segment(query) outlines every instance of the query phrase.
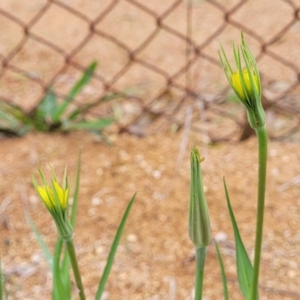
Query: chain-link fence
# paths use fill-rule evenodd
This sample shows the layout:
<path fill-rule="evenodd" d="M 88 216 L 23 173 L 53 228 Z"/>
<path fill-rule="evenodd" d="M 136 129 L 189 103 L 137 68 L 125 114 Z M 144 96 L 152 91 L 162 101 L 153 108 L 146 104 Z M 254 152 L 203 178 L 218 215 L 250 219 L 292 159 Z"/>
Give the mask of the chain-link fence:
<path fill-rule="evenodd" d="M 119 98 L 106 105 L 94 109 L 94 116 L 100 116 L 112 110 L 119 117 L 118 130 L 142 135 L 158 132 L 167 128 L 180 129 L 184 124 L 201 133 L 211 141 L 247 138 L 251 133 L 246 125 L 241 107 L 234 100 L 219 64 L 217 53 L 220 41 L 230 54 L 233 40 L 239 41 L 241 29 L 256 57 L 261 71 L 264 90 L 263 102 L 267 111 L 270 133 L 273 138 L 299 139 L 300 103 L 299 99 L 300 85 L 300 0 L 254 0 L 250 1 L 236 0 L 219 1 L 215 0 L 167 0 L 163 1 L 121 0 L 86 1 L 80 0 L 40 0 L 24 1 L 2 0 L 0 4 L 0 100 L 11 102 L 29 110 L 40 101 L 51 87 L 61 99 L 91 62 L 98 61 L 98 67 L 90 84 L 76 100 L 77 106 L 111 93 L 119 93 Z"/>

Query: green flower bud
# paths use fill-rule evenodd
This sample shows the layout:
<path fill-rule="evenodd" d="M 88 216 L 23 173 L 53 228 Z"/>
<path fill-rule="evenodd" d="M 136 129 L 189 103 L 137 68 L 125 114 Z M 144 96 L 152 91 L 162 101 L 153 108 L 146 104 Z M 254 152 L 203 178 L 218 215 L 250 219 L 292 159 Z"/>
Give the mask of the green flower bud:
<path fill-rule="evenodd" d="M 265 126 L 265 113 L 262 106 L 261 99 L 261 85 L 260 78 L 255 59 L 244 39 L 243 34 L 241 34 L 242 43 L 240 47 L 236 48 L 233 44 L 233 49 L 237 71 L 234 72 L 231 67 L 224 50 L 221 45 L 221 52 L 219 52 L 220 61 L 228 81 L 238 97 L 247 109 L 247 114 L 249 123 L 252 128 L 256 129 Z M 244 64 L 244 69 L 242 66 L 241 53 L 243 58 Z"/>
<path fill-rule="evenodd" d="M 204 159 L 200 159 L 200 154 L 197 148 L 193 147 L 190 158 L 191 162 L 191 179 L 190 192 L 189 215 L 189 236 L 196 248 L 201 248 L 205 247 L 209 245 L 211 239 L 210 226 L 210 222 L 208 210 L 203 188 L 201 171 L 200 164 Z"/>

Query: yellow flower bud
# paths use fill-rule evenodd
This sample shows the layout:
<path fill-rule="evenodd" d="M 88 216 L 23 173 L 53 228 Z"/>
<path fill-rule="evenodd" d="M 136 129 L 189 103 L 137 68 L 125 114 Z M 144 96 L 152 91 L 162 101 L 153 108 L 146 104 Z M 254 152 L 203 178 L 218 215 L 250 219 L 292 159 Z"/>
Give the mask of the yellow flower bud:
<path fill-rule="evenodd" d="M 48 185 L 38 186 L 37 185 L 37 190 L 41 198 L 45 204 L 48 209 L 55 209 L 57 205 L 56 206 L 56 202 L 55 197 L 57 197 L 59 201 L 62 210 L 66 210 L 69 193 L 69 188 L 64 189 L 60 187 L 60 185 L 56 182 L 58 181 L 53 180 L 53 186 L 51 189 Z"/>
<path fill-rule="evenodd" d="M 242 75 L 242 79 L 241 77 L 239 73 L 240 72 L 236 72 L 232 73 L 231 82 L 232 80 L 232 85 L 240 98 L 246 101 L 246 96 L 244 92 L 242 84 L 242 80 L 244 81 L 247 93 L 251 96 L 250 97 L 254 94 L 253 91 L 253 87 L 251 87 L 251 81 L 249 77 L 248 70 L 246 69 L 244 69 Z M 254 87 L 258 92 L 259 88 L 259 81 L 255 73 L 253 72 L 254 83 L 255 87 Z"/>
<path fill-rule="evenodd" d="M 255 129 L 264 126 L 266 121 L 265 114 L 261 100 L 261 84 L 256 62 L 255 58 L 247 44 L 242 33 L 241 32 L 242 45 L 236 48 L 233 44 L 233 52 L 237 71 L 235 73 L 228 60 L 222 45 L 219 54 L 220 61 L 227 79 L 233 89 L 246 108 L 247 110 L 247 115 L 250 126 Z"/>
<path fill-rule="evenodd" d="M 55 208 L 55 201 L 54 197 L 53 192 L 48 186 L 38 186 L 37 188 L 37 192 L 38 192 L 40 196 L 47 208 L 52 209 L 54 206 Z"/>
<path fill-rule="evenodd" d="M 68 217 L 68 208 L 69 188 L 67 179 L 66 174 L 66 170 L 64 177 L 62 186 L 61 187 L 58 182 L 53 171 L 52 184 L 48 185 L 46 181 L 42 172 L 39 169 L 40 176 L 42 181 L 42 185 L 38 185 L 37 181 L 33 177 L 33 184 L 38 194 L 55 221 L 58 230 L 61 238 L 65 241 L 69 240 L 73 235 L 73 229 Z"/>

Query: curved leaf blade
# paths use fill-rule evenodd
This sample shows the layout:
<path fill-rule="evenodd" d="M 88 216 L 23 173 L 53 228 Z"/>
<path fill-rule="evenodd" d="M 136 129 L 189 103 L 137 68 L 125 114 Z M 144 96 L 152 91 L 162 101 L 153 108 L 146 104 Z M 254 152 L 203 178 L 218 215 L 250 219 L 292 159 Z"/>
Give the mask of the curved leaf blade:
<path fill-rule="evenodd" d="M 101 297 L 105 287 L 112 265 L 113 265 L 114 257 L 116 253 L 119 242 L 125 226 L 128 217 L 133 204 L 135 199 L 136 194 L 134 194 L 129 203 L 125 211 L 117 231 L 109 253 L 106 265 L 103 272 L 102 277 L 99 283 L 97 291 L 95 298 L 95 300 L 101 300 Z"/>
<path fill-rule="evenodd" d="M 222 279 L 223 287 L 224 300 L 229 300 L 228 288 L 227 279 L 227 278 L 223 261 L 218 245 L 216 241 L 214 241 L 215 246 L 217 254 L 217 256 L 221 271 L 221 275 Z"/>
<path fill-rule="evenodd" d="M 226 197 L 227 205 L 229 212 L 234 232 L 236 247 L 236 254 L 237 268 L 238 280 L 240 288 L 245 299 L 249 299 L 251 293 L 251 289 L 253 274 L 253 267 L 250 260 L 242 240 L 234 214 L 231 204 L 226 184 L 225 177 L 223 180 Z"/>

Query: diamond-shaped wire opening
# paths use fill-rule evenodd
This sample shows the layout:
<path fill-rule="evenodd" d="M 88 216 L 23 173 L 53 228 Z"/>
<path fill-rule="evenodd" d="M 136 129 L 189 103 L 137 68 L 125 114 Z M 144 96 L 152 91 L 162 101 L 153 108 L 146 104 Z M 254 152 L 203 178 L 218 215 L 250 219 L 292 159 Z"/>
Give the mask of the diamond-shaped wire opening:
<path fill-rule="evenodd" d="M 0 15 L 0 29 L 1 27 L 0 34 L 0 54 L 3 56 L 7 56 L 21 41 L 24 35 L 22 27 L 20 25 L 1 14 Z"/>
<path fill-rule="evenodd" d="M 267 47 L 267 50 L 269 50 L 274 53 L 280 58 L 280 57 L 291 64 L 300 72 L 300 57 L 299 53 L 300 35 L 300 31 L 297 23 L 296 23 L 276 41 L 274 43 Z"/>
<path fill-rule="evenodd" d="M 0 79 L 0 96 L 9 99 L 13 99 L 13 103 L 19 106 L 28 111 L 34 107 L 42 96 L 44 92 L 44 90 L 38 83 L 34 81 L 30 78 L 24 75 L 16 73 L 7 69 L 5 73 Z"/>
<path fill-rule="evenodd" d="M 196 44 L 200 44 L 204 42 L 209 36 L 216 32 L 223 23 L 224 22 L 223 17 L 224 13 L 219 9 L 212 5 L 207 1 L 195 2 L 197 1 L 192 1 L 191 12 L 192 15 L 191 24 L 192 37 Z M 180 5 L 163 20 L 163 24 L 164 24 L 170 27 L 174 30 L 181 33 L 185 37 L 187 34 L 187 5 L 184 1 Z"/>
<path fill-rule="evenodd" d="M 192 21 L 191 19 L 192 26 L 191 30 L 192 30 L 193 39 L 197 45 L 203 44 L 213 35 L 219 32 L 220 28 L 224 23 L 224 19 L 223 17 L 224 13 L 218 8 L 214 6 L 208 1 L 204 1 L 193 7 L 192 16 Z"/>
<path fill-rule="evenodd" d="M 59 54 L 55 51 L 47 46 L 34 40 L 29 38 L 22 48 L 13 58 L 10 62 L 10 65 L 13 65 L 29 74 L 31 77 L 40 79 L 46 83 L 50 81 L 64 65 L 64 58 Z"/>
<path fill-rule="evenodd" d="M 197 57 L 193 63 L 190 67 L 188 71 L 190 73 L 191 81 L 189 87 L 198 95 L 202 97 L 204 96 L 211 100 L 221 93 L 228 84 L 227 80 L 219 66 L 206 59 L 202 57 Z M 174 82 L 180 85 L 185 86 L 186 79 L 186 75 L 184 72 L 180 77 L 174 78 Z"/>
<path fill-rule="evenodd" d="M 156 14 L 158 15 L 156 16 L 160 16 L 168 10 L 174 6 L 174 3 L 175 5 L 177 1 L 175 0 L 154 1 L 148 1 L 138 0 L 132 1 L 128 0 L 128 2 L 132 2 L 134 4 L 133 2 L 135 2 L 139 3 L 144 6 L 148 9 Z"/>
<path fill-rule="evenodd" d="M 231 19 L 236 22 L 247 28 L 258 35 L 262 40 L 266 42 L 273 38 L 277 34 L 293 19 L 294 15 L 294 11 L 292 7 L 288 4 L 283 1 L 276 1 L 276 5 L 274 5 L 274 1 L 266 1 L 254 0 L 245 2 L 238 10 L 231 15 Z M 262 18 L 262 12 L 267 12 L 267 18 L 264 14 Z"/>
<path fill-rule="evenodd" d="M 166 72 L 170 76 L 174 75 L 177 72 L 183 67 L 186 61 L 186 44 L 183 40 L 172 34 L 164 30 L 160 30 L 153 40 L 147 45 L 147 47 L 138 54 L 136 57 L 151 64 L 162 70 L 162 72 Z M 173 58 L 176 57 L 176 60 Z"/>
<path fill-rule="evenodd" d="M 112 86 L 131 97 L 138 97 L 142 99 L 147 103 L 156 97 L 165 89 L 166 83 L 166 78 L 151 70 L 134 62 L 121 78 L 117 80 Z"/>
<path fill-rule="evenodd" d="M 212 109 L 207 111 L 205 117 L 206 122 L 202 122 L 205 121 L 198 116 L 201 115 L 201 107 L 198 107 L 198 111 L 195 111 L 199 114 L 193 121 L 193 126 L 199 126 L 202 130 L 210 132 L 208 135 L 213 137 L 213 139 L 217 138 L 221 140 L 226 140 L 230 137 L 234 136 L 234 133 L 239 131 L 240 127 L 236 121 L 239 117 L 243 115 L 243 106 L 238 106 L 234 103 L 226 103 L 226 106 L 223 107 L 218 104 L 216 112 Z M 236 118 L 228 118 L 227 112 L 232 114 L 236 116 Z"/>
<path fill-rule="evenodd" d="M 82 1 L 78 0 L 71 0 L 73 1 L 67 0 L 55 0 L 56 5 L 57 4 L 61 4 L 77 11 L 84 15 L 91 20 L 93 20 L 98 16 L 104 12 L 106 8 L 110 5 L 112 1 L 111 0 L 91 1 L 84 1 L 84 5 Z"/>
<path fill-rule="evenodd" d="M 46 0 L 41 0 L 19 1 L 11 1 L 7 0 L 9 1 L 0 1 L 0 9 L 2 9 L 15 17 L 19 20 L 27 24 L 47 5 L 48 1 Z"/>
<path fill-rule="evenodd" d="M 128 2 L 122 1 L 110 11 L 110 13 L 106 16 L 97 24 L 95 28 L 102 31 L 118 40 L 132 50 L 134 50 L 140 46 L 151 34 L 156 28 L 155 19 L 150 15 L 136 6 Z"/>
<path fill-rule="evenodd" d="M 181 100 L 184 95 L 184 91 L 176 88 L 174 86 L 170 85 L 150 103 L 148 105 L 149 109 L 154 112 L 158 113 L 162 113 L 167 116 L 172 116 L 173 118 L 173 113 L 178 106 Z"/>
<path fill-rule="evenodd" d="M 105 38 L 100 35 L 94 34 L 81 50 L 71 59 L 78 64 L 86 66 L 90 64 L 92 59 L 98 62 L 96 73 L 104 77 L 109 81 L 119 72 L 125 67 L 129 60 L 128 53 L 123 49 L 116 44 Z"/>
<path fill-rule="evenodd" d="M 98 102 L 98 104 L 94 106 L 87 110 L 84 110 L 78 117 L 80 118 L 84 116 L 94 116 L 101 114 L 101 109 L 98 108 L 102 106 L 100 100 L 106 93 L 103 85 L 97 78 L 93 78 L 72 101 L 68 106 L 65 113 L 66 115 L 70 112 L 79 107 L 83 108 L 90 104 Z M 57 76 L 56 80 L 56 84 L 54 84 L 53 89 L 58 95 L 58 101 L 61 102 L 66 99 L 70 90 L 81 76 L 81 72 L 71 67 L 69 67 L 65 72 Z M 68 81 L 68 90 L 65 86 L 65 81 Z"/>
<path fill-rule="evenodd" d="M 54 91 L 61 95 L 68 95 L 68 94 L 74 86 L 80 79 L 83 75 L 83 72 L 72 66 L 68 66 L 62 70 L 55 78 L 51 87 Z M 79 93 L 76 99 L 78 102 L 87 101 L 91 99 L 96 99 L 100 97 L 103 93 L 103 85 L 101 81 L 96 78 L 92 78 L 88 84 L 84 86 L 83 90 Z"/>
<path fill-rule="evenodd" d="M 282 92 L 287 89 L 293 84 L 297 81 L 297 76 L 296 72 L 289 67 L 281 63 L 268 55 L 264 55 L 259 61 L 259 68 L 263 82 L 263 86 L 264 84 L 270 88 L 270 85 L 273 85 L 274 89 L 276 89 L 276 82 L 279 89 Z"/>
<path fill-rule="evenodd" d="M 211 4 L 216 6 L 221 7 L 224 9 L 224 12 L 228 12 L 235 8 L 235 7 L 239 5 L 243 5 L 242 1 L 243 2 L 245 1 L 241 0 L 226 0 L 226 2 L 223 1 L 225 0 L 214 0 Z M 202 0 L 195 0 L 196 3 L 200 3 L 204 1 Z"/>
<path fill-rule="evenodd" d="M 50 42 L 58 47 L 68 53 L 72 51 L 75 47 L 81 43 L 88 34 L 89 30 L 88 23 L 84 21 L 67 10 L 60 7 L 60 6 L 52 4 L 51 6 L 42 18 L 37 21 L 30 29 L 30 32 Z"/>

